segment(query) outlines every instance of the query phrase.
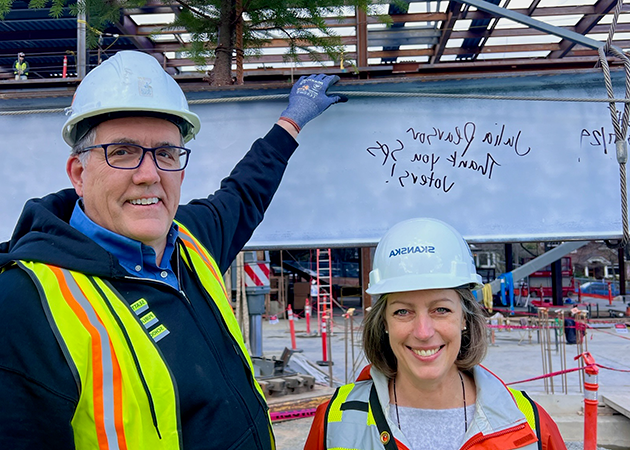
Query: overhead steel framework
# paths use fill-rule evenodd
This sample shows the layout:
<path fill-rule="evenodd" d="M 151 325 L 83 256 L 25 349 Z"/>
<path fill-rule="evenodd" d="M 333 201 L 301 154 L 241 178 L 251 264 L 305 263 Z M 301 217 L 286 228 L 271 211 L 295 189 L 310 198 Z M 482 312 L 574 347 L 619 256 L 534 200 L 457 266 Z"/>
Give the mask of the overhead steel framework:
<path fill-rule="evenodd" d="M 591 68 L 597 61 L 597 48 L 603 44 L 609 31 L 616 0 L 573 0 L 570 4 L 560 0 L 503 0 L 421 1 L 408 0 L 401 2 L 374 6 L 370 12 L 348 10 L 344 18 L 331 17 L 327 23 L 341 38 L 344 48 L 343 59 L 332 61 L 322 52 L 320 62 L 312 61 L 308 53 L 301 54 L 297 62 L 287 62 L 282 58 L 288 45 L 279 34 L 269 33 L 269 42 L 259 56 L 246 56 L 244 63 L 245 80 L 284 78 L 289 75 L 318 71 L 367 78 L 386 76 L 532 70 Z M 31 79 L 60 78 L 65 55 L 71 77 L 77 72 L 77 20 L 66 7 L 59 18 L 50 18 L 48 9 L 29 9 L 25 1 L 15 1 L 12 10 L 0 24 L 0 78 L 12 79 L 11 66 L 18 51 L 24 51 L 31 66 Z M 119 21 L 104 31 L 98 48 L 87 50 L 86 59 L 87 71 L 118 50 L 137 49 L 153 54 L 170 73 L 201 80 L 214 61 L 210 58 L 205 67 L 198 67 L 187 55 L 191 35 L 185 30 L 164 26 L 179 13 L 181 6 L 165 1 L 149 0 L 146 7 L 124 10 Z M 613 45 L 621 49 L 630 48 L 630 7 L 624 6 L 617 25 Z"/>

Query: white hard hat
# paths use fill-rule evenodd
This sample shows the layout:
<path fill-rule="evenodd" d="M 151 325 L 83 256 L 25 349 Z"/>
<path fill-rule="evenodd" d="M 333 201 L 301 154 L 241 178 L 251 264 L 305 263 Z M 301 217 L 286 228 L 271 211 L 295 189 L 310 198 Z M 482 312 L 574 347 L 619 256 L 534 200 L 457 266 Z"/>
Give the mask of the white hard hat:
<path fill-rule="evenodd" d="M 383 237 L 377 246 L 374 257 L 373 270 L 369 273 L 370 283 L 366 292 L 370 295 L 431 289 L 454 288 L 465 286 L 475 289 L 482 287 L 482 278 L 477 273 L 470 248 L 459 232 L 449 225 L 439 220 L 430 218 L 416 218 L 401 222 L 393 226 Z"/>
<path fill-rule="evenodd" d="M 178 84 L 160 65 L 154 57 L 138 51 L 121 51 L 88 73 L 76 90 L 70 110 L 70 115 L 63 127 L 62 134 L 65 141 L 72 146 L 92 128 L 103 121 L 121 117 L 136 116 L 146 116 L 163 118 L 171 121 L 179 127 L 186 142 L 193 138 L 199 130 L 201 125 L 199 117 L 189 110 L 186 98 Z"/>

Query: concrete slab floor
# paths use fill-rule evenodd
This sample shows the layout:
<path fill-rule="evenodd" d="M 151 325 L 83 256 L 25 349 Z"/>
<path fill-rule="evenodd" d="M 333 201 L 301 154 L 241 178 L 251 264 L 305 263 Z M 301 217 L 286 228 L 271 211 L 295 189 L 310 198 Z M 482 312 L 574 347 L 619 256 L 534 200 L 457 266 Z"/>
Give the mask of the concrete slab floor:
<path fill-rule="evenodd" d="M 569 449 L 583 448 L 582 380 L 579 371 L 545 380 L 535 380 L 513 385 L 518 388 L 526 391 L 546 408 L 557 423 Z M 536 332 L 514 330 L 496 332 L 494 344 L 489 346 L 483 365 L 496 374 L 507 383 L 519 382 L 543 375 L 542 347 Z M 329 347 L 328 359 L 333 361 L 332 370 L 335 386 L 353 379 L 366 363 L 361 351 L 361 315 L 353 318 L 353 332 L 350 331 L 350 321 L 336 315 Z M 597 364 L 613 369 L 630 370 L 630 334 L 617 334 L 613 327 L 590 330 L 582 346 L 593 355 Z M 630 420 L 608 409 L 600 408 L 598 412 L 598 446 L 607 449 L 630 450 Z M 299 419 L 273 423 L 279 450 L 302 449 L 312 422 L 311 416 Z M 300 352 L 300 359 L 307 359 L 315 365 L 323 359 L 322 338 L 314 334 L 317 329 L 317 319 L 312 317 L 310 325 L 312 335 L 306 334 L 306 321 L 302 319 L 294 321 L 296 347 Z M 263 353 L 265 357 L 279 357 L 283 350 L 292 346 L 289 321 L 281 320 L 275 325 L 263 320 Z M 574 359 L 578 350 L 576 345 L 557 346 L 554 339 L 545 349 L 547 373 L 579 367 Z M 630 373 L 600 368 L 599 379 L 599 398 L 609 392 L 630 392 Z M 327 375 L 332 367 L 318 365 L 323 375 Z M 354 349 L 354 365 L 351 350 Z"/>

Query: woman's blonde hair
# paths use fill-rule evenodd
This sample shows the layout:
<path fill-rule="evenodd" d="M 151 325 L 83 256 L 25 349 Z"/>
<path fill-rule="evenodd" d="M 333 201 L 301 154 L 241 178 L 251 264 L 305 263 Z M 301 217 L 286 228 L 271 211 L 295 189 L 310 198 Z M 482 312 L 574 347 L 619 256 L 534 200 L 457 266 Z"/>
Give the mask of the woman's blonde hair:
<path fill-rule="evenodd" d="M 458 368 L 467 371 L 482 362 L 487 350 L 486 323 L 484 312 L 468 287 L 461 287 L 454 289 L 460 296 L 465 322 L 466 329 L 462 331 L 461 347 L 455 363 Z M 388 294 L 383 294 L 365 317 L 363 324 L 363 348 L 367 359 L 372 365 L 389 378 L 393 378 L 397 372 L 397 360 L 391 348 L 386 330 L 385 312 L 387 304 Z"/>

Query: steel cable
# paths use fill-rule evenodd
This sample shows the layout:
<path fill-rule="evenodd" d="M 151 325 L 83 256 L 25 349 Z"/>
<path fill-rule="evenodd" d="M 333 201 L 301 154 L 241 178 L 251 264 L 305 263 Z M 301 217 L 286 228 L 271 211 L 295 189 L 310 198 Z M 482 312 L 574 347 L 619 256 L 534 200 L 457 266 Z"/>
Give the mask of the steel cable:
<path fill-rule="evenodd" d="M 623 1 L 619 0 L 617 3 L 607 39 L 604 45 L 598 49 L 599 61 L 603 71 L 607 94 L 609 98 L 609 108 L 613 127 L 615 131 L 617 160 L 619 165 L 620 182 L 621 205 L 623 236 L 619 245 L 624 249 L 630 240 L 630 234 L 628 222 L 627 189 L 626 169 L 627 155 L 627 145 L 628 125 L 630 118 L 630 103 L 625 102 L 620 124 L 616 106 L 617 100 L 614 99 L 614 94 L 607 55 L 615 56 L 623 61 L 624 69 L 626 75 L 625 82 L 625 98 L 630 99 L 630 59 L 623 51 L 612 45 L 614 35 L 619 15 L 622 9 Z"/>

